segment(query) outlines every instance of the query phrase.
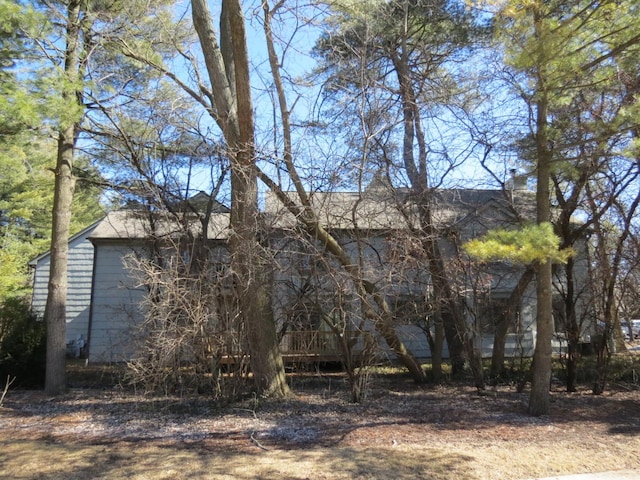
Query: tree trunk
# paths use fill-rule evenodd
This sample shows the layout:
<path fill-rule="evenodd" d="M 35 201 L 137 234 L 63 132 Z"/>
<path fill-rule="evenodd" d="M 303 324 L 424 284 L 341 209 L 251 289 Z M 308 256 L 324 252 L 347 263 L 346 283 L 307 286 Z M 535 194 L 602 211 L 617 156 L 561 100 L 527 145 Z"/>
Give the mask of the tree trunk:
<path fill-rule="evenodd" d="M 437 247 L 429 254 L 428 264 L 434 292 L 436 307 L 442 320 L 443 329 L 447 344 L 452 376 L 463 374 L 467 356 L 470 366 L 474 361 L 474 353 L 466 348 L 470 345 L 465 343 L 464 338 L 467 331 L 467 326 L 459 307 L 448 280 L 445 276 L 444 265 L 440 251 L 435 244 L 429 248 Z M 475 378 L 477 384 L 478 378 Z"/>
<path fill-rule="evenodd" d="M 432 355 L 432 365 L 433 381 L 439 384 L 442 380 L 442 357 L 444 341 L 444 330 L 442 321 L 439 317 L 435 322 L 433 344 L 431 353 Z"/>
<path fill-rule="evenodd" d="M 502 376 L 504 369 L 504 364 L 506 345 L 506 340 L 510 321 L 512 317 L 505 315 L 496 326 L 494 337 L 490 371 L 490 380 L 493 385 L 497 385 L 501 376 Z"/>
<path fill-rule="evenodd" d="M 420 232 L 422 245 L 427 257 L 427 262 L 433 288 L 436 308 L 443 323 L 453 375 L 463 372 L 466 358 L 472 368 L 476 385 L 484 385 L 481 369 L 475 367 L 481 363 L 475 357 L 475 351 L 465 339 L 468 331 L 465 319 L 459 306 L 459 302 L 446 271 L 440 246 L 438 233 L 434 227 L 431 212 L 432 199 L 429 191 L 427 161 L 427 146 L 421 124 L 421 116 L 417 105 L 416 96 L 409 71 L 408 57 L 406 41 L 408 32 L 404 31 L 402 47 L 398 55 L 392 59 L 397 75 L 402 106 L 403 122 L 403 145 L 402 150 L 403 164 L 411 185 L 412 194 L 420 213 Z M 414 143 L 417 143 L 418 154 L 416 159 Z M 408 15 L 407 8 L 405 3 L 405 15 Z M 408 27 L 405 21 L 404 28 Z"/>
<path fill-rule="evenodd" d="M 49 395 L 58 395 L 64 392 L 66 388 L 65 364 L 66 360 L 66 311 L 68 243 L 74 187 L 73 166 L 76 137 L 76 125 L 73 124 L 61 127 L 58 133 L 57 154 L 55 173 L 54 200 L 52 215 L 51 257 L 47 302 L 45 309 L 45 317 L 47 329 L 45 391 Z M 67 8 L 66 45 L 64 64 L 66 77 L 72 85 L 77 82 L 79 65 L 79 25 L 80 1 L 71 1 Z M 64 89 L 62 93 L 63 99 L 71 104 L 77 103 L 76 92 Z"/>
<path fill-rule="evenodd" d="M 438 241 L 438 235 L 433 225 L 429 194 L 423 190 L 420 194 L 421 229 L 424 235 L 422 242 L 428 258 L 428 267 L 433 287 L 435 305 L 442 321 L 447 342 L 452 372 L 454 376 L 462 373 L 467 361 L 474 377 L 474 383 L 478 389 L 485 389 L 485 384 L 480 353 L 474 347 L 474 335 L 470 334 L 469 329 L 459 304 L 459 300 L 447 274 L 442 253 Z M 419 187 L 414 187 L 417 191 Z"/>
<path fill-rule="evenodd" d="M 552 299 L 552 262 L 548 259 L 536 266 L 536 289 L 537 307 L 536 324 L 537 328 L 536 339 L 532 369 L 532 385 L 529 403 L 529 414 L 536 416 L 548 414 L 550 406 L 549 392 L 551 376 L 551 363 L 552 349 L 551 344 L 553 332 Z M 539 71 L 537 81 L 538 99 L 536 103 L 536 121 L 537 183 L 536 199 L 537 217 L 537 223 L 542 224 L 550 221 L 550 182 L 551 160 L 552 154 L 548 140 L 548 123 L 547 119 L 548 111 L 548 103 L 543 73 Z M 536 27 L 538 28 L 540 12 L 534 11 Z"/>
<path fill-rule="evenodd" d="M 609 276 L 605 283 L 605 289 L 606 295 L 605 300 L 604 323 L 605 324 L 603 333 L 597 337 L 594 345 L 597 361 L 596 367 L 597 377 L 592 389 L 593 395 L 599 395 L 604 393 L 606 385 L 608 365 L 612 354 L 610 347 L 613 334 L 613 325 L 618 324 L 617 317 L 617 304 L 614 289 L 615 280 L 613 276 Z"/>
<path fill-rule="evenodd" d="M 581 354 L 579 349 L 580 335 L 580 326 L 578 321 L 574 298 L 575 294 L 575 289 L 573 271 L 574 261 L 571 257 L 565 266 L 566 288 L 566 294 L 564 300 L 564 306 L 565 326 L 567 337 L 567 375 L 566 386 L 567 392 L 576 392 L 577 368 Z"/>
<path fill-rule="evenodd" d="M 254 123 L 244 17 L 239 0 L 225 0 L 222 5 L 221 28 L 230 38 L 224 37 L 222 50 L 218 47 L 207 3 L 203 0 L 192 0 L 193 22 L 199 37 L 213 90 L 216 108 L 214 117 L 222 129 L 227 144 L 231 167 L 231 266 L 236 278 L 236 292 L 238 296 L 241 316 L 247 329 L 251 364 L 256 389 L 263 395 L 282 397 L 289 394 L 285 373 L 273 316 L 266 278 L 265 260 L 260 253 L 257 190 L 257 179 L 254 150 Z"/>
<path fill-rule="evenodd" d="M 373 296 L 380 311 L 374 324 L 376 329 L 383 337 L 390 348 L 391 348 L 402 363 L 409 371 L 413 378 L 418 383 L 423 383 L 426 379 L 425 374 L 420 363 L 406 347 L 398 335 L 393 320 L 393 315 L 385 298 L 379 291 L 373 291 L 374 286 L 365 281 L 365 292 Z"/>
<path fill-rule="evenodd" d="M 551 299 L 552 263 L 548 260 L 538 265 L 537 272 L 537 310 L 536 321 L 537 329 L 532 371 L 532 384 L 529 402 L 529 414 L 536 416 L 548 414 L 550 405 L 549 391 L 551 376 L 551 362 L 552 352 L 551 343 L 553 331 L 552 304 Z"/>
<path fill-rule="evenodd" d="M 520 277 L 508 300 L 507 311 L 502 320 L 496 327 L 496 331 L 494 339 L 490 375 L 493 380 L 497 382 L 498 378 L 502 375 L 504 367 L 505 349 L 506 339 L 510 322 L 514 321 L 516 318 L 520 302 L 525 291 L 533 279 L 534 271 L 532 267 L 527 267 Z"/>
<path fill-rule="evenodd" d="M 48 286 L 48 293 L 45 314 L 47 330 L 47 344 L 45 392 L 49 395 L 57 395 L 63 393 L 66 388 L 65 364 L 66 360 L 66 311 L 68 246 L 69 230 L 74 184 L 72 169 L 74 141 L 74 128 L 70 127 L 64 132 L 60 132 L 58 143 L 58 155 L 55 178 L 50 272 Z M 67 139 L 71 136 L 71 142 Z"/>

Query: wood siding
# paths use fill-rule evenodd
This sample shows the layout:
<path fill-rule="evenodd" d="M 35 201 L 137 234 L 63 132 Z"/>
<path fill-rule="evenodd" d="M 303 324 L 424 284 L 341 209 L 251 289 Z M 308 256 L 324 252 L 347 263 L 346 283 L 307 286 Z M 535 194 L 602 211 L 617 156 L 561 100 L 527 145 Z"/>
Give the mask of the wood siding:
<path fill-rule="evenodd" d="M 88 238 L 95 225 L 93 225 L 71 238 L 69 242 L 67 303 L 66 320 L 66 337 L 67 343 L 80 339 L 85 341 L 88 337 L 89 313 L 91 298 L 91 289 L 93 266 L 94 248 Z M 40 317 L 43 317 L 47 300 L 50 263 L 50 256 L 47 252 L 34 260 L 31 265 L 35 267 L 33 287 L 32 306 L 33 312 Z"/>
<path fill-rule="evenodd" d="M 115 243 L 98 243 L 96 247 L 94 293 L 93 291 L 93 310 L 89 354 L 89 360 L 99 362 L 115 362 L 129 360 L 133 354 L 133 328 L 136 322 L 141 318 L 140 305 L 145 291 L 135 286 L 135 280 L 130 276 L 123 263 L 124 257 L 134 251 L 133 247 Z"/>

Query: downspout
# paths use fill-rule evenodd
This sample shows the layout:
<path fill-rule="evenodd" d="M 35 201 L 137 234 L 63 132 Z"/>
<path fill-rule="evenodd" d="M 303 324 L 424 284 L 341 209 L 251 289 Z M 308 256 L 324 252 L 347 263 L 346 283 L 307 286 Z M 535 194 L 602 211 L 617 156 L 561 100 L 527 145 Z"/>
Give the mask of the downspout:
<path fill-rule="evenodd" d="M 91 343 L 94 306 L 95 287 L 96 281 L 96 267 L 98 250 L 96 245 L 93 240 L 89 239 L 93 245 L 94 251 L 92 265 L 91 288 L 89 309 L 88 320 L 87 333 L 87 337 L 85 346 L 86 356 L 86 363 L 89 364 Z"/>

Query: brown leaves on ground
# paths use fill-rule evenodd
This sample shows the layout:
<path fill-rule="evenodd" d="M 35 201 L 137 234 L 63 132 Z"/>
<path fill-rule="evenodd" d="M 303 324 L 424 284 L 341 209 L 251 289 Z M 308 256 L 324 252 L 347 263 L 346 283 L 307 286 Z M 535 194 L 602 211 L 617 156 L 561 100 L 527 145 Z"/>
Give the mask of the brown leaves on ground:
<path fill-rule="evenodd" d="M 481 395 L 466 386 L 417 386 L 407 379 L 396 375 L 376 377 L 365 404 L 350 404 L 342 376 L 323 375 L 293 378 L 293 388 L 297 395 L 283 402 L 255 398 L 221 409 L 205 398 L 151 398 L 138 396 L 119 390 L 75 390 L 60 398 L 48 398 L 40 392 L 10 392 L 0 410 L 0 428 L 3 437 L 0 456 L 0 475 L 22 478 L 115 478 L 123 475 L 132 478 L 164 478 L 162 472 L 175 472 L 165 478 L 367 478 L 510 479 L 637 467 L 640 462 L 640 391 L 616 389 L 596 397 L 586 391 L 570 394 L 557 390 L 552 393 L 552 414 L 536 418 L 526 415 L 527 395 L 504 386 Z M 46 460 L 37 468 L 38 451 L 59 456 L 58 470 Z M 99 460 L 71 471 L 63 467 L 80 461 L 82 452 Z M 142 463 L 133 452 L 158 460 L 153 466 Z M 35 470 L 16 465 L 28 460 Z M 29 457 L 20 455 L 25 448 L 31 451 Z M 97 466 L 103 461 L 110 469 Z"/>

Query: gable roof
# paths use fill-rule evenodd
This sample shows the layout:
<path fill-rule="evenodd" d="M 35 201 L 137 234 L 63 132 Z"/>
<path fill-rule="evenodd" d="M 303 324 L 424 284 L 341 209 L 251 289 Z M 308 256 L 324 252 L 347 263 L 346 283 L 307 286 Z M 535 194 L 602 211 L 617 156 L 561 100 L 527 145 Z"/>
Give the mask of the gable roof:
<path fill-rule="evenodd" d="M 490 190 L 474 189 L 444 189 L 435 191 L 433 198 L 434 206 L 434 218 L 443 226 L 454 227 L 472 223 L 482 224 L 488 228 L 493 228 L 507 224 L 517 224 L 519 219 L 533 221 L 536 213 L 535 193 L 527 190 L 514 191 L 495 189 Z"/>
<path fill-rule="evenodd" d="M 191 208 L 192 208 L 196 211 L 203 213 L 206 212 L 207 208 L 211 201 L 211 213 L 230 213 L 230 209 L 225 205 L 220 202 L 205 192 L 201 190 L 200 192 L 191 197 L 184 202 Z"/>
<path fill-rule="evenodd" d="M 157 212 L 151 213 L 145 210 L 131 209 L 124 209 L 109 213 L 97 226 L 88 238 L 92 241 L 101 240 L 120 240 L 125 239 L 142 240 L 154 237 L 170 237 L 180 235 L 184 233 L 185 224 L 178 221 L 176 217 L 164 212 Z M 229 213 L 213 213 L 210 218 L 207 234 L 209 239 L 227 239 L 229 235 Z M 201 222 L 194 216 L 188 216 L 186 220 L 191 233 L 197 236 L 201 231 Z"/>
<path fill-rule="evenodd" d="M 76 240 L 86 235 L 98 225 L 105 217 L 101 218 L 103 219 L 98 220 L 75 234 L 71 236 L 68 240 L 68 244 L 72 243 Z M 42 253 L 30 260 L 27 264 L 31 267 L 35 267 L 38 262 L 47 257 L 50 256 L 51 251 L 49 250 Z"/>
<path fill-rule="evenodd" d="M 378 184 L 377 188 L 369 188 L 362 192 L 345 192 L 313 193 L 309 196 L 311 205 L 324 227 L 334 229 L 351 229 L 382 230 L 407 228 L 407 221 L 418 223 L 417 209 L 407 189 L 392 190 Z M 492 226 L 516 222 L 518 215 L 525 219 L 531 220 L 535 219 L 535 193 L 528 191 L 514 191 L 470 189 L 441 189 L 433 191 L 431 196 L 433 221 L 436 227 L 443 228 L 461 226 L 466 223 L 475 222 Z M 273 193 L 267 192 L 265 204 L 265 214 L 275 228 L 291 228 L 295 223 L 295 218 L 278 199 Z M 285 192 L 293 200 L 297 198 L 296 192 Z"/>

